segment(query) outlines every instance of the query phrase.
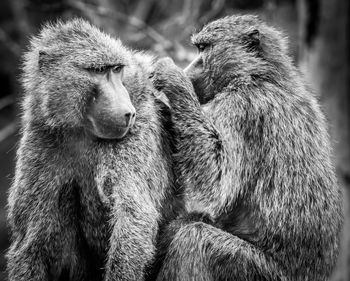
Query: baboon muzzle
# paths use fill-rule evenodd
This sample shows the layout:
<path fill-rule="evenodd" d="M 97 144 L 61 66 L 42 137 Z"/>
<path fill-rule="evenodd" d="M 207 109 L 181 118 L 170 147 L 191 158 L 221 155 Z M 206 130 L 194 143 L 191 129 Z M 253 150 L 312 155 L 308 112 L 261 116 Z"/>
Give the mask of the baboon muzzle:
<path fill-rule="evenodd" d="M 124 137 L 135 123 L 136 111 L 130 99 L 129 94 L 121 82 L 115 81 L 111 79 L 107 79 L 106 83 L 100 84 L 98 91 L 98 95 L 93 102 L 88 118 L 91 124 L 91 128 L 90 130 L 96 137 L 107 139 L 120 139 Z"/>

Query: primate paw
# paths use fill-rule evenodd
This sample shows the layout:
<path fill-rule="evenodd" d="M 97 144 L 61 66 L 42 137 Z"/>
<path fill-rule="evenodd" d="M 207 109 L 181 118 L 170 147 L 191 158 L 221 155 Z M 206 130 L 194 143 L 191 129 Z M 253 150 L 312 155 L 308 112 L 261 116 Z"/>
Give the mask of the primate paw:
<path fill-rule="evenodd" d="M 214 221 L 209 214 L 205 213 L 197 212 L 192 212 L 185 215 L 180 218 L 183 222 L 189 223 L 194 222 L 201 222 L 212 225 L 214 224 Z"/>
<path fill-rule="evenodd" d="M 159 91 L 170 92 L 172 87 L 180 83 L 183 79 L 182 77 L 185 75 L 182 70 L 182 69 L 175 65 L 174 61 L 171 58 L 167 57 L 161 59 L 154 63 L 153 67 L 153 71 L 151 73 L 149 77 L 152 82 L 154 87 Z"/>

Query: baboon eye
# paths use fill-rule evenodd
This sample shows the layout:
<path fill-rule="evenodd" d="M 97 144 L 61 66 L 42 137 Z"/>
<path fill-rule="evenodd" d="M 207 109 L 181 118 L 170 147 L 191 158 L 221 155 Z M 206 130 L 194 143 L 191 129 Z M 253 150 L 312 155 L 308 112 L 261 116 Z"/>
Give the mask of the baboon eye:
<path fill-rule="evenodd" d="M 119 73 L 123 70 L 124 66 L 125 65 L 119 64 L 121 65 L 112 65 L 114 66 L 108 65 L 104 65 L 93 67 L 88 67 L 87 70 L 96 74 L 105 74 L 111 70 L 115 73 Z"/>
<path fill-rule="evenodd" d="M 200 43 L 198 44 L 196 44 L 196 46 L 199 52 L 203 52 L 209 45 L 210 44 Z"/>
<path fill-rule="evenodd" d="M 123 70 L 124 66 L 125 65 L 117 65 L 112 67 L 112 71 L 115 73 L 119 73 Z"/>

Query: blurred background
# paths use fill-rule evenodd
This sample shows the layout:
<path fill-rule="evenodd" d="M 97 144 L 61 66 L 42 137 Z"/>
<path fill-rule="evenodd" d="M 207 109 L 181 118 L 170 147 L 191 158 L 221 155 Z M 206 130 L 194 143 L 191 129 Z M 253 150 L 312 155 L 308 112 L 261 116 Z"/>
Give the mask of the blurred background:
<path fill-rule="evenodd" d="M 181 0 L 84 0 L 80 1 L 68 0 L 0 0 L 0 83 L 1 87 L 0 96 L 0 281 L 6 280 L 4 254 L 9 244 L 8 231 L 6 224 L 6 210 L 7 192 L 13 177 L 15 154 L 18 138 L 18 101 L 21 97 L 21 88 L 18 82 L 21 54 L 26 48 L 30 35 L 35 34 L 44 22 L 70 18 L 79 16 L 87 19 L 107 32 L 119 37 L 132 48 L 149 50 L 160 56 L 171 56 L 179 65 L 184 66 L 196 55 L 196 49 L 190 45 L 190 35 L 199 30 L 207 22 L 226 15 L 248 13 L 259 14 L 261 18 L 285 31 L 290 40 L 290 53 L 296 63 L 304 73 L 308 82 L 318 95 L 330 125 L 329 130 L 333 144 L 334 158 L 339 182 L 344 189 L 345 223 L 340 256 L 332 280 L 350 280 L 350 240 L 350 223 L 349 198 L 350 178 L 349 101 L 350 97 L 349 90 L 350 82 L 349 75 L 350 35 L 349 31 L 350 5 L 348 0 Z"/>

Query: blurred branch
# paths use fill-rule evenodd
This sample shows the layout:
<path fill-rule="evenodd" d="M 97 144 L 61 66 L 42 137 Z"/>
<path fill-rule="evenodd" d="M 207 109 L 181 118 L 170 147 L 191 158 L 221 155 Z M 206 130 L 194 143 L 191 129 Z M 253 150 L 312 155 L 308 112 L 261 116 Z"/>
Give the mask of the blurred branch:
<path fill-rule="evenodd" d="M 182 10 L 182 14 L 179 18 L 179 24 L 184 24 L 188 23 L 191 18 L 194 19 L 198 19 L 199 13 L 200 13 L 201 1 L 189 0 L 185 0 L 183 4 Z"/>
<path fill-rule="evenodd" d="M 149 15 L 150 11 L 152 8 L 155 1 L 156 0 L 143 0 L 138 2 L 133 14 L 132 17 L 139 19 L 144 22 L 146 22 L 147 16 Z"/>
<path fill-rule="evenodd" d="M 16 122 L 13 122 L 11 123 L 2 129 L 0 131 L 0 142 L 4 141 L 6 139 L 12 135 L 17 132 L 17 126 Z"/>
<path fill-rule="evenodd" d="M 151 38 L 160 44 L 166 49 L 174 44 L 166 38 L 164 36 L 141 20 L 133 16 L 129 16 L 122 13 L 116 10 L 109 10 L 102 6 L 97 6 L 92 4 L 84 3 L 80 1 L 76 1 L 70 0 L 68 3 L 71 7 L 81 12 L 88 18 L 93 22 L 94 20 L 93 14 L 97 14 L 101 16 L 115 18 L 119 18 L 126 22 L 130 23 L 130 24 L 139 29 L 143 29 L 146 34 Z"/>
<path fill-rule="evenodd" d="M 10 105 L 14 104 L 15 100 L 12 96 L 7 96 L 5 97 L 0 99 L 0 110 L 1 110 L 6 107 Z"/>
<path fill-rule="evenodd" d="M 225 6 L 226 0 L 215 0 L 217 1 L 212 1 L 211 6 L 211 8 L 208 13 L 207 13 L 201 17 L 200 18 L 200 22 L 205 23 L 206 23 L 217 17 L 224 8 Z"/>
<path fill-rule="evenodd" d="M 273 20 L 275 16 L 278 4 L 278 0 L 267 0 L 265 4 L 266 16 L 267 19 L 271 21 L 273 21 Z"/>
<path fill-rule="evenodd" d="M 16 27 L 17 31 L 20 36 L 19 37 L 19 46 L 24 46 L 25 43 L 28 35 L 31 34 L 32 28 L 31 30 L 31 25 L 28 19 L 28 14 L 27 16 L 26 8 L 28 5 L 28 1 L 24 0 L 11 0 L 10 2 L 9 0 L 12 10 L 14 19 L 14 23 Z"/>
<path fill-rule="evenodd" d="M 0 41 L 3 45 L 7 47 L 8 50 L 11 51 L 14 56 L 19 57 L 21 53 L 21 49 L 19 45 L 9 37 L 7 33 L 2 29 L 0 27 Z"/>

